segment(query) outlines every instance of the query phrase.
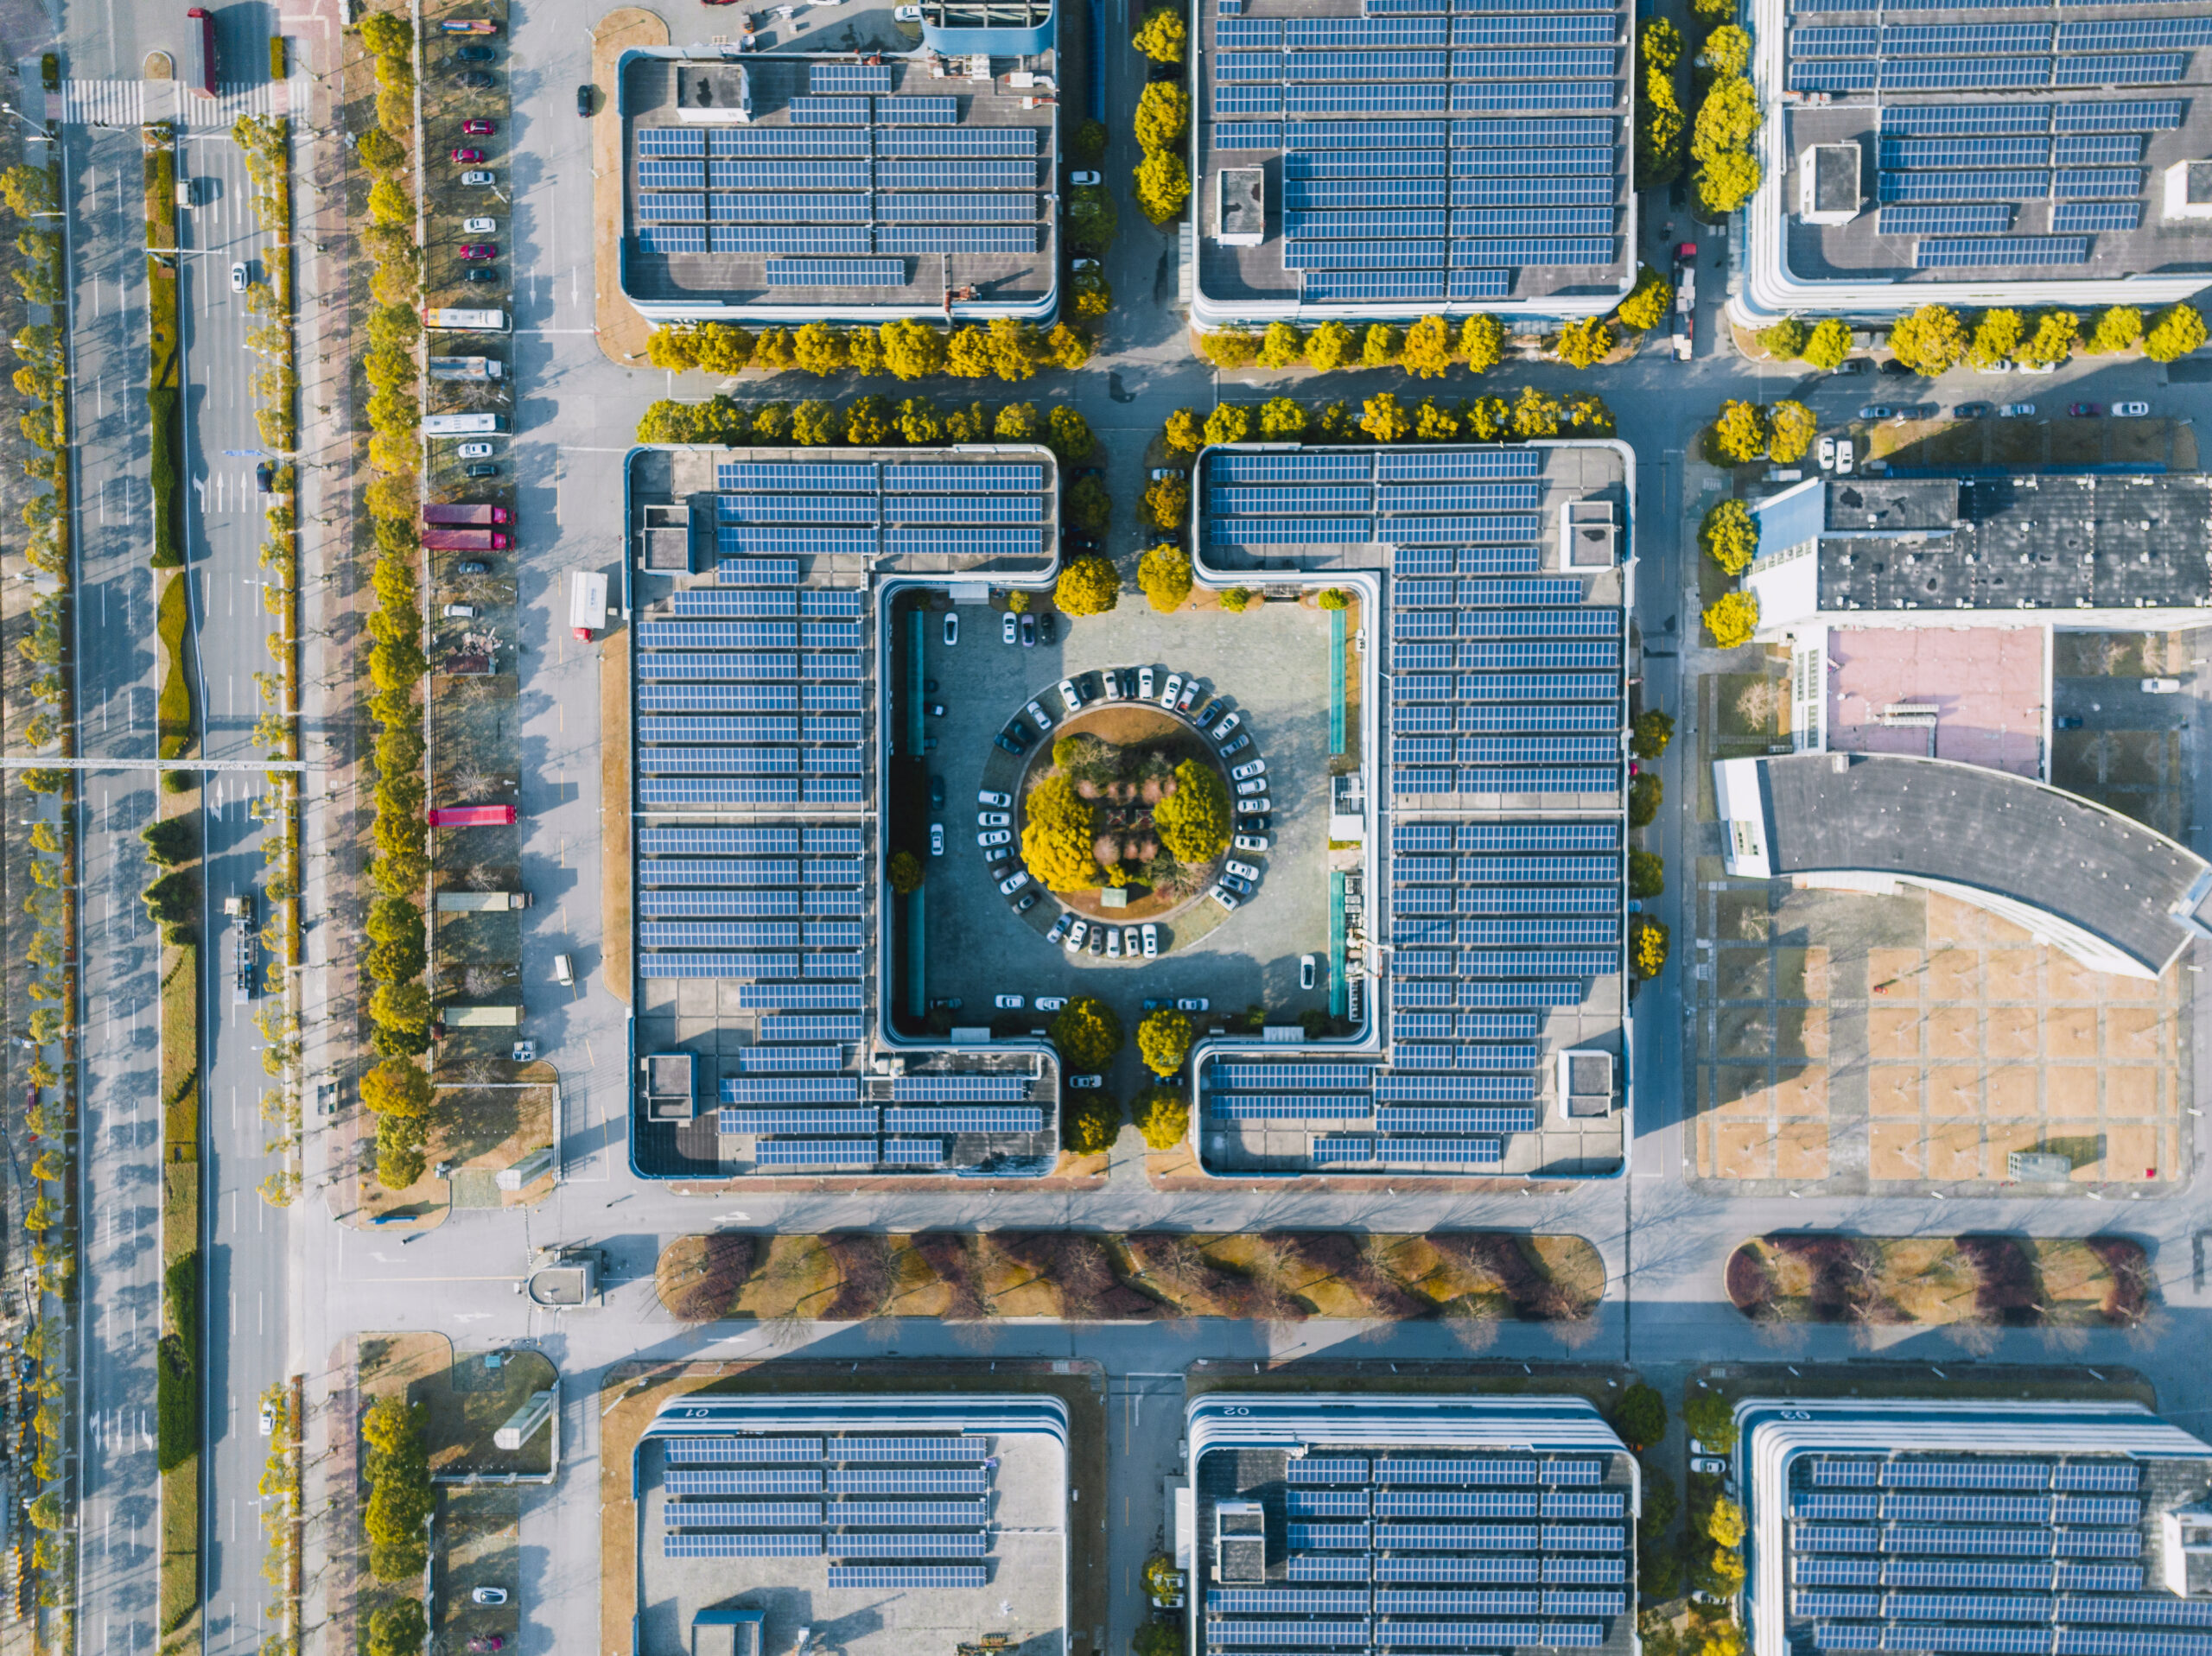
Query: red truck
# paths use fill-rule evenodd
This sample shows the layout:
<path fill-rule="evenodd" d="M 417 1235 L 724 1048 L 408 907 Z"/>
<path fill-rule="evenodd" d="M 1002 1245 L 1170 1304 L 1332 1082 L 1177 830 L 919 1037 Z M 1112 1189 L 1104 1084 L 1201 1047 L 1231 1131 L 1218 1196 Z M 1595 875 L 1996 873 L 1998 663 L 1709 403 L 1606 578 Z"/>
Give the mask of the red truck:
<path fill-rule="evenodd" d="M 422 545 L 431 550 L 454 551 L 483 551 L 507 549 L 510 537 L 504 533 L 486 529 L 437 528 L 425 530 L 422 536 Z"/>
<path fill-rule="evenodd" d="M 428 811 L 428 822 L 430 827 L 494 826 L 512 825 L 517 822 L 517 810 L 512 805 L 434 808 Z"/>
<path fill-rule="evenodd" d="M 188 31 L 190 36 L 188 84 L 194 93 L 213 98 L 218 96 L 218 57 L 216 18 L 209 10 L 195 6 L 187 11 Z"/>
<path fill-rule="evenodd" d="M 505 524 L 511 522 L 512 515 L 506 509 L 486 504 L 464 504 L 424 505 L 422 520 L 428 525 L 479 525 Z"/>

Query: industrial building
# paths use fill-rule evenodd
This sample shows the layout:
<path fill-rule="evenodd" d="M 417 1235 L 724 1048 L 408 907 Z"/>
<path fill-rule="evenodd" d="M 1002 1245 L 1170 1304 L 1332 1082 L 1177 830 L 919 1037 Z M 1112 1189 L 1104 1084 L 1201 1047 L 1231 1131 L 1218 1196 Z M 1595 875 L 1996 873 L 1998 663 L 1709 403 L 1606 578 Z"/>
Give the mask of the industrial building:
<path fill-rule="evenodd" d="M 887 717 L 920 723 L 919 685 L 885 701 L 892 630 L 879 621 L 877 574 L 927 580 L 985 573 L 1041 577 L 1057 557 L 1058 472 L 1049 450 L 1007 447 L 983 450 L 640 449 L 631 460 L 632 903 L 633 993 L 632 1167 L 662 1178 L 1049 1171 L 1058 1146 L 1057 1069 L 1044 1051 L 885 1054 L 879 1047 L 880 752 Z"/>
<path fill-rule="evenodd" d="M 1052 1395 L 810 1395 L 770 1397 L 694 1393 L 664 1405 L 632 1452 L 637 1601 L 633 1656 L 754 1656 L 799 1647 L 805 1632 L 836 1629 L 836 1647 L 853 1656 L 913 1656 L 918 1651 L 1066 1649 L 1068 1604 L 1069 1419 L 1066 1405 Z"/>
<path fill-rule="evenodd" d="M 1185 1478 L 1175 1487 L 1174 1557 L 1190 1583 L 1186 1606 L 1191 1656 L 1239 1656 L 1249 1651 L 1458 1653 L 1578 1650 L 1630 1656 L 1637 1651 L 1634 1557 L 1642 1493 L 1638 1464 L 1591 1404 L 1577 1397 L 1268 1395 L 1217 1391 L 1187 1405 Z"/>
<path fill-rule="evenodd" d="M 2131 1402 L 1753 1398 L 1737 1403 L 1736 1477 L 1746 1513 L 1745 1601 L 1755 1656 L 1834 1652 L 1947 1653 L 1967 1656 L 2204 1656 L 2212 1645 L 2212 1447 Z"/>
<path fill-rule="evenodd" d="M 1636 199 L 1630 188 L 1630 10 L 1613 0 L 1237 0 L 1199 10 L 1191 66 L 1192 214 L 1185 258 L 1185 297 L 1200 327 L 1491 312 L 1537 325 L 1611 311 L 1636 278 Z"/>
<path fill-rule="evenodd" d="M 1208 1043 L 1198 1067 L 1193 1134 L 1202 1168 L 1218 1177 L 1604 1177 L 1618 1171 L 1628 1127 L 1625 940 L 1625 615 L 1633 600 L 1632 458 L 1617 443 L 1345 447 L 1230 446 L 1207 448 L 1195 469 L 1201 571 L 1210 581 L 1281 579 L 1280 570 L 1360 591 L 1372 718 L 1373 840 L 1338 970 L 1374 984 L 1369 1051 Z"/>
<path fill-rule="evenodd" d="M 1745 213 L 1742 286 L 1731 308 L 1749 326 L 1800 311 L 1875 321 L 1932 301 L 1957 305 L 2154 306 L 2188 297 L 2212 270 L 2203 238 L 2212 203 L 2212 101 L 2205 98 L 2212 20 L 2186 3 L 2067 4 L 2039 8 L 1931 4 L 1901 12 L 1855 0 L 1827 0 L 1817 7 L 1758 0 L 1751 11 L 1757 48 L 1751 73 L 1767 117 L 1755 140 L 1764 177 Z"/>
<path fill-rule="evenodd" d="M 1049 7 L 1020 5 L 931 8 L 979 26 L 938 30 L 863 13 L 886 27 L 881 45 L 861 40 L 849 24 L 830 35 L 792 34 L 766 46 L 753 35 L 716 48 L 626 53 L 620 73 L 623 165 L 622 293 L 653 322 L 880 322 L 899 318 L 1048 320 L 1058 305 L 1058 111 Z M 857 41 L 833 57 L 819 54 L 847 35 Z M 925 32 L 958 47 L 923 45 Z"/>

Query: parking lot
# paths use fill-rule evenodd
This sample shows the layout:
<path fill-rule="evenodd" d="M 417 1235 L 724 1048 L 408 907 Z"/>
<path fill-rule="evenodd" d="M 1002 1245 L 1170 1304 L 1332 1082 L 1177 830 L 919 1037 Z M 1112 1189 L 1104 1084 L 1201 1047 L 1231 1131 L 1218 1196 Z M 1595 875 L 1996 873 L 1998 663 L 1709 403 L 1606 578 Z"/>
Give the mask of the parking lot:
<path fill-rule="evenodd" d="M 959 999 L 957 1024 L 989 1022 L 995 995 L 1100 995 L 1133 1027 L 1147 997 L 1206 997 L 1215 1018 L 1262 1005 L 1272 1021 L 1293 1021 L 1306 1008 L 1327 1008 L 1325 971 L 1309 993 L 1299 990 L 1299 955 L 1328 952 L 1327 869 L 1330 633 L 1325 613 L 1287 602 L 1257 606 L 1241 615 L 1208 609 L 1162 617 L 1129 593 L 1120 608 L 1103 616 L 1077 619 L 1058 615 L 1055 642 L 1027 648 L 1001 643 L 1001 612 L 983 606 L 961 606 L 959 644 L 947 650 L 938 623 L 928 628 L 927 667 L 945 714 L 931 720 L 931 775 L 944 781 L 945 854 L 929 859 L 924 886 L 928 999 Z M 1198 674 L 1205 697 L 1219 697 L 1241 714 L 1253 742 L 1231 761 L 1265 758 L 1272 803 L 1267 853 L 1255 894 L 1230 916 L 1205 898 L 1160 923 L 1161 955 L 1151 961 L 1069 955 L 1043 940 L 1062 906 L 1047 892 L 1022 917 L 988 875 L 976 841 L 979 790 L 1014 794 L 1023 765 L 993 746 L 992 737 L 1033 697 L 1058 721 L 1060 678 L 1112 669 L 1150 664 L 1166 673 Z M 1124 1056 L 1123 1090 L 1138 1080 L 1133 1052 Z M 1025 757 L 1049 759 L 1049 737 Z M 1018 1028 L 1043 1027 L 1040 1018 L 1014 1019 Z"/>

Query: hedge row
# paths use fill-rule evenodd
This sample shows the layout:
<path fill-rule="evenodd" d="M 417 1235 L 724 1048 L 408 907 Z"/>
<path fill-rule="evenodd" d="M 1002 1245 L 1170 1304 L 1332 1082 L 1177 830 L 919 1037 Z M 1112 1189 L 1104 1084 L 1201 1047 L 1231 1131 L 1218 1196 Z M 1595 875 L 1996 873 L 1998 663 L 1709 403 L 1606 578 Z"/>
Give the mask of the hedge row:
<path fill-rule="evenodd" d="M 748 404 L 720 394 L 701 403 L 663 399 L 652 403 L 639 422 L 636 436 L 640 443 L 702 444 L 731 447 L 934 446 L 987 441 L 1040 443 L 1066 462 L 1082 461 L 1096 451 L 1096 441 L 1083 416 L 1071 407 L 1058 403 L 1042 416 L 1033 402 L 1007 403 L 992 411 L 980 402 L 941 409 L 927 397 L 910 397 L 896 403 L 879 394 L 857 397 L 842 408 L 824 400 Z"/>
<path fill-rule="evenodd" d="M 1450 407 L 1430 397 L 1409 409 L 1388 391 L 1367 398 L 1357 410 L 1341 399 L 1314 408 L 1288 397 L 1275 397 L 1256 406 L 1222 403 L 1202 418 L 1194 409 L 1172 412 L 1163 426 L 1162 442 L 1173 454 L 1190 455 L 1210 444 L 1248 441 L 1343 443 L 1421 441 L 1497 441 L 1568 436 L 1607 436 L 1616 429 L 1613 416 L 1600 397 L 1589 394 L 1564 399 L 1529 386 L 1510 404 L 1502 397 L 1461 398 Z"/>
<path fill-rule="evenodd" d="M 755 332 L 738 325 L 709 322 L 657 328 L 648 339 L 647 361 L 654 367 L 679 371 L 695 368 L 733 377 L 750 368 L 769 372 L 798 371 L 818 376 L 887 373 L 905 382 L 940 376 L 1016 383 L 1029 379 L 1041 368 L 1080 369 L 1089 359 L 1093 345 L 1088 334 L 1063 322 L 1043 335 L 1030 323 L 1000 317 L 983 326 L 942 327 L 910 319 L 841 328 L 818 320 L 795 329 L 778 327 Z"/>

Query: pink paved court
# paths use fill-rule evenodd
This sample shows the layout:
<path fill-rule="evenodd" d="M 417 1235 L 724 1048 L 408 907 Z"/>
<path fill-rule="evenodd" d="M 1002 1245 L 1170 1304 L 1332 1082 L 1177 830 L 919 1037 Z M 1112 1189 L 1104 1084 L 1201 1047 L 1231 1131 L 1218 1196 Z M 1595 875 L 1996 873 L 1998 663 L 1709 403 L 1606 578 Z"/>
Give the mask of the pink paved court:
<path fill-rule="evenodd" d="M 1882 723 L 1884 708 L 1904 703 L 1936 708 L 1934 756 L 2035 778 L 2040 775 L 2046 633 L 2040 628 L 1901 629 L 1832 630 L 1827 638 L 1828 695 L 1827 744 L 1828 750 L 1926 756 L 1929 751 L 1925 726 L 1889 727 Z"/>

